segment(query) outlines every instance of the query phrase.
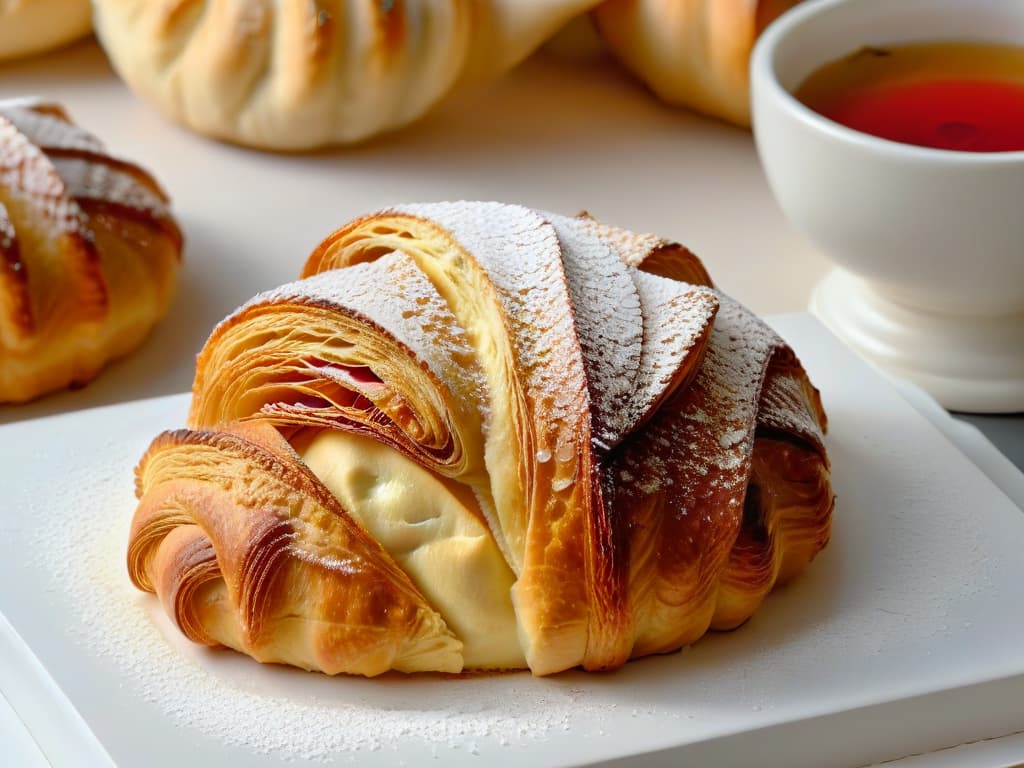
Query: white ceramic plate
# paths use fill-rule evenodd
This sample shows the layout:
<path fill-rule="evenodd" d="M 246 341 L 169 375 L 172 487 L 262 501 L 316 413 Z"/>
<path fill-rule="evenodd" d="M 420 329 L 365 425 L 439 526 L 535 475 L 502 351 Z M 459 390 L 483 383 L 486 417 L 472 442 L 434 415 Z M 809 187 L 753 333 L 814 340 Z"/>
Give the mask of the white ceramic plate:
<path fill-rule="evenodd" d="M 133 506 L 132 467 L 156 432 L 183 423 L 187 397 L 163 398 L 0 427 L 0 609 L 59 688 L 49 694 L 51 721 L 23 712 L 26 691 L 44 691 L 30 663 L 0 671 L 0 685 L 55 765 L 94 763 L 105 750 L 119 765 L 253 766 L 295 764 L 569 765 L 628 758 L 635 765 L 675 764 L 856 765 L 1024 730 L 1024 615 L 1020 598 L 1024 583 L 1024 514 L 884 379 L 853 356 L 809 316 L 790 316 L 775 323 L 799 352 L 825 397 L 838 502 L 832 543 L 802 579 L 771 597 L 748 625 L 733 633 L 710 636 L 685 653 L 641 661 L 608 676 L 571 673 L 540 681 L 523 674 L 457 679 L 435 677 L 331 678 L 256 664 L 234 653 L 206 651 L 181 639 L 149 597 L 133 592 L 124 573 L 124 547 Z M 76 709 L 89 729 L 73 730 Z"/>

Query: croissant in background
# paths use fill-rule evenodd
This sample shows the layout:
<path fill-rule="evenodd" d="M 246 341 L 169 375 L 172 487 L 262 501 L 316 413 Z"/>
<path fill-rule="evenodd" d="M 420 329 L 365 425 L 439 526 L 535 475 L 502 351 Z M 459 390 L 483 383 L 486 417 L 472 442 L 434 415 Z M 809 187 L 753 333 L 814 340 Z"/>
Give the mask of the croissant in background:
<path fill-rule="evenodd" d="M 599 224 L 497 203 L 442 203 L 399 207 L 355 220 L 335 232 L 310 256 L 302 280 L 257 296 L 216 327 L 198 359 L 188 428 L 158 436 L 137 468 L 138 505 L 130 533 L 127 567 L 136 586 L 155 593 L 183 633 L 196 642 L 232 647 L 264 662 L 281 662 L 333 674 L 530 668 L 538 676 L 576 667 L 612 670 L 634 657 L 677 650 L 712 629 L 733 629 L 748 618 L 772 588 L 800 574 L 828 540 L 833 503 L 820 398 L 791 349 L 748 311 L 712 287 L 701 262 L 682 246 Z"/>
<path fill-rule="evenodd" d="M 155 104 L 167 115 L 203 135 L 262 149 L 296 151 L 359 141 L 407 125 L 427 112 L 459 84 L 492 78 L 513 67 L 572 19 L 589 11 L 608 48 L 663 99 L 744 125 L 749 125 L 748 60 L 756 37 L 768 23 L 800 0 L 411 0 L 317 0 L 313 2 L 206 0 L 94 0 L 96 32 L 116 71 L 135 91 Z"/>
<path fill-rule="evenodd" d="M 749 61 L 752 48 L 759 34 L 773 20 L 801 0 L 605 0 L 592 13 L 603 40 L 623 64 L 651 87 L 658 96 L 669 103 L 685 106 L 745 126 L 750 125 L 749 80 Z"/>
<path fill-rule="evenodd" d="M 408 124 L 425 113 L 459 82 L 496 76 L 520 61 L 571 17 L 592 7 L 597 0 L 321 0 L 312 3 L 287 0 L 172 0 L 157 3 L 144 0 L 94 0 L 96 31 L 117 72 L 134 90 L 158 105 L 166 114 L 202 134 L 258 148 L 292 151 L 353 142 Z"/>
<path fill-rule="evenodd" d="M 182 236 L 169 210 L 167 197 L 148 173 L 131 163 L 111 157 L 98 139 L 73 124 L 59 106 L 25 101 L 0 101 L 0 402 L 22 402 L 57 389 L 87 383 L 110 360 L 133 350 L 170 306 L 180 262 Z"/>
<path fill-rule="evenodd" d="M 91 29 L 91 9 L 89 0 L 4 0 L 0 5 L 0 61 L 40 53 L 86 36 Z"/>

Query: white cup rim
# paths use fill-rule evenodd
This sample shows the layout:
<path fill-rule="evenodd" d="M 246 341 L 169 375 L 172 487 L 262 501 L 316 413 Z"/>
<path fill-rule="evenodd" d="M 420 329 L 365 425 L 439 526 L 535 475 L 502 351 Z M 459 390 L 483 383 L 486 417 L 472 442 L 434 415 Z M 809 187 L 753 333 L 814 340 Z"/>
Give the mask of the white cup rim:
<path fill-rule="evenodd" d="M 795 7 L 771 23 L 761 34 L 755 46 L 751 60 L 751 81 L 766 89 L 766 96 L 777 101 L 804 124 L 837 140 L 860 147 L 868 151 L 925 162 L 980 166 L 1024 164 L 1024 150 L 989 152 L 975 152 L 924 147 L 890 140 L 850 128 L 826 117 L 806 106 L 779 82 L 776 72 L 775 59 L 779 45 L 809 20 L 829 13 L 839 7 L 847 4 L 850 0 L 812 0 Z M 836 51 L 836 57 L 846 54 L 848 50 Z M 756 109 L 752 115 L 756 121 Z"/>

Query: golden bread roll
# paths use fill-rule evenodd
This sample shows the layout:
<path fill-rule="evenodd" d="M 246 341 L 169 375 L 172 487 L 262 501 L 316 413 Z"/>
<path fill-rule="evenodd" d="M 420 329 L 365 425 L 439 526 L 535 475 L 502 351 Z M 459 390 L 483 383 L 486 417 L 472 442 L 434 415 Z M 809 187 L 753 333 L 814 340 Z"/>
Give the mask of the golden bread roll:
<path fill-rule="evenodd" d="M 318 0 L 309 3 L 286 0 L 173 0 L 157 3 L 140 0 L 95 0 L 97 33 L 119 75 L 138 93 L 155 103 L 163 112 L 197 132 L 220 139 L 264 149 L 297 150 L 353 142 L 408 124 L 425 113 L 460 81 L 490 77 L 513 66 L 574 15 L 591 7 L 597 0 Z"/>
<path fill-rule="evenodd" d="M 60 46 L 85 36 L 91 31 L 91 10 L 89 0 L 4 0 L 0 5 L 0 61 L 43 52 Z"/>
<path fill-rule="evenodd" d="M 0 102 L 0 402 L 22 402 L 60 388 L 83 385 L 94 377 L 105 363 L 134 349 L 169 307 L 179 266 L 183 238 L 168 208 L 168 198 L 144 169 L 109 155 L 98 139 L 72 123 L 60 107 L 20 100 Z"/>
<path fill-rule="evenodd" d="M 750 54 L 757 37 L 768 24 L 801 0 L 605 0 L 592 13 L 601 36 L 613 53 L 663 100 L 746 126 L 750 124 L 749 81 L 748 69 Z"/>
<path fill-rule="evenodd" d="M 310 255 L 301 280 L 257 296 L 218 325 L 199 356 L 188 430 L 159 437 L 138 467 L 138 504 L 128 552 L 134 584 L 155 593 L 189 638 L 330 673 L 376 674 L 386 669 L 451 671 L 526 668 L 541 676 L 574 667 L 610 670 L 637 656 L 679 649 L 713 629 L 733 628 L 748 618 L 774 586 L 802 572 L 828 539 L 833 502 L 820 399 L 792 351 L 762 322 L 711 286 L 700 260 L 679 245 L 600 224 L 498 203 L 440 203 L 397 207 L 355 220 L 332 234 Z"/>

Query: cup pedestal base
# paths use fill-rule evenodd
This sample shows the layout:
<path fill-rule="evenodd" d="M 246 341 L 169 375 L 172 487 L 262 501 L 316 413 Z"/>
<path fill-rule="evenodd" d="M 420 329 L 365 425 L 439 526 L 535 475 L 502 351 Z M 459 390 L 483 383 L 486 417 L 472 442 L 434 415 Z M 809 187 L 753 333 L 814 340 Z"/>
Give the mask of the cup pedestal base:
<path fill-rule="evenodd" d="M 875 292 L 867 282 L 842 269 L 834 269 L 815 288 L 811 301 L 811 310 L 838 336 L 857 352 L 886 371 L 907 378 L 925 389 L 947 409 L 978 413 L 1007 413 L 1024 411 L 1024 314 L 997 316 L 966 316 L 932 313 L 893 303 Z"/>

